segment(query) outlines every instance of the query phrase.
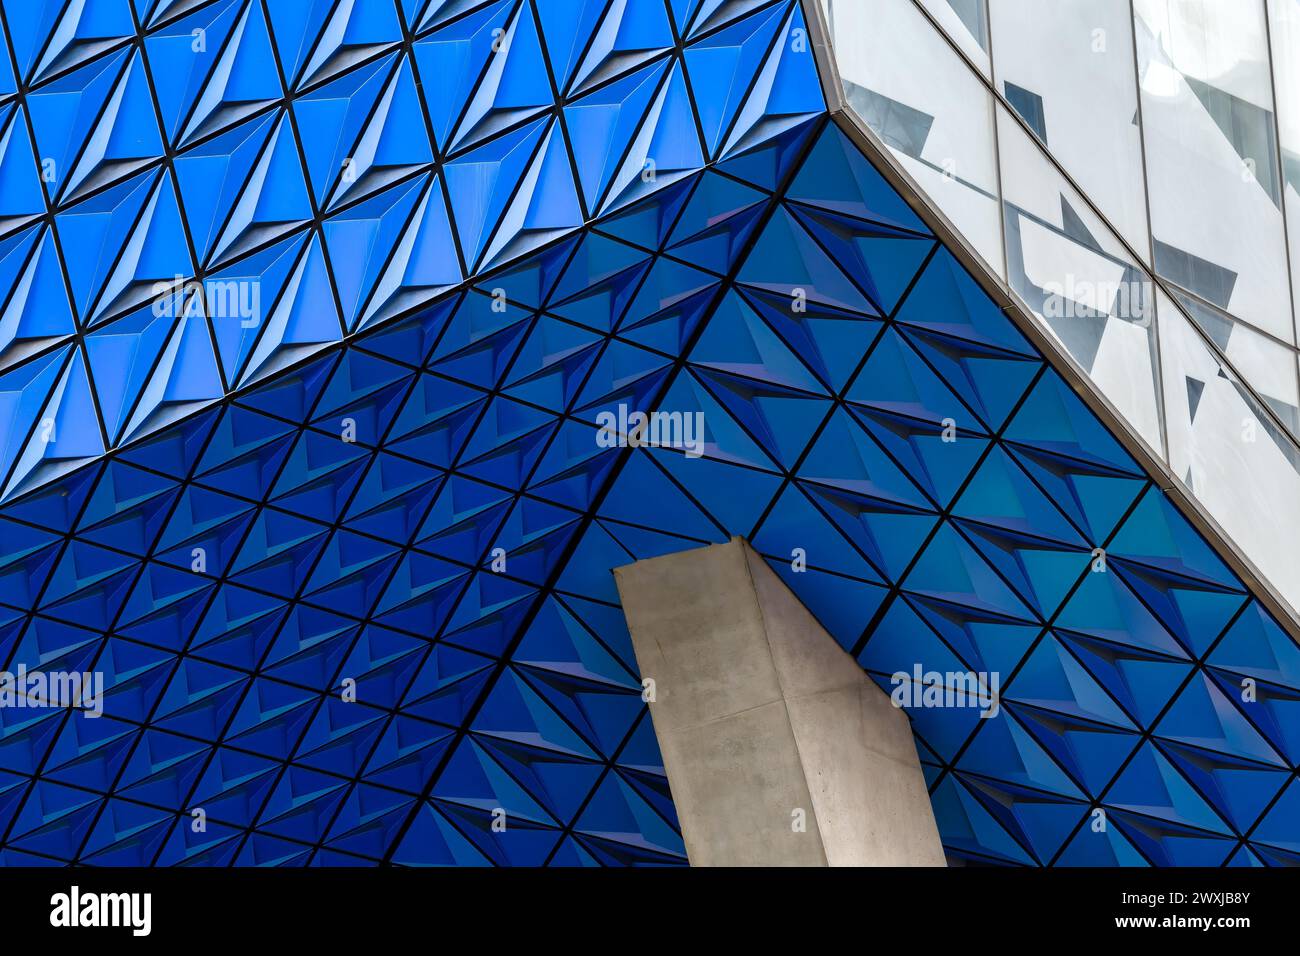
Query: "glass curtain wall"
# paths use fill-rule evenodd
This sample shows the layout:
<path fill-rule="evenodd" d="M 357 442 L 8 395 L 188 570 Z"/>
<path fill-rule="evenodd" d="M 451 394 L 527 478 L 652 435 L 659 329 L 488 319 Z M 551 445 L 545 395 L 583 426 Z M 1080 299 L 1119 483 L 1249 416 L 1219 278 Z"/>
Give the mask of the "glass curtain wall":
<path fill-rule="evenodd" d="M 1083 370 L 1149 448 L 1165 461 L 1293 607 L 1300 607 L 1300 563 L 1291 559 L 1293 533 L 1300 529 L 1300 384 L 1294 290 L 1300 262 L 1300 0 L 950 0 L 820 0 L 848 106 L 892 152 L 933 202 Z"/>

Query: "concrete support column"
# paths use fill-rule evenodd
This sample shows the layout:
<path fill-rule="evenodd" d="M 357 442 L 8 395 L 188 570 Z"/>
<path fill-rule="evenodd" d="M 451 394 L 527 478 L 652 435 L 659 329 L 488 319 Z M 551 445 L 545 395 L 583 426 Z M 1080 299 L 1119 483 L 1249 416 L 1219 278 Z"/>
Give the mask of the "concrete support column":
<path fill-rule="evenodd" d="M 908 719 L 835 642 L 762 559 L 739 537 L 730 542 L 634 563 L 614 571 L 642 676 L 655 682 L 650 709 L 691 864 L 699 866 L 945 865 L 944 857 Z"/>

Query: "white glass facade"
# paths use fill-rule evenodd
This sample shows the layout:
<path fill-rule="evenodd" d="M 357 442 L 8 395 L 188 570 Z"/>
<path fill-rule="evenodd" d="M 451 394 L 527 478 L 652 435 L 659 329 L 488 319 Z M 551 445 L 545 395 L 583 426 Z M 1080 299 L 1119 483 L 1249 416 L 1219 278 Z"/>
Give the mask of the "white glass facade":
<path fill-rule="evenodd" d="M 1300 280 L 1300 0 L 820 0 L 848 106 L 887 147 L 993 271 L 1000 275 L 1157 456 L 1161 457 L 1292 607 L 1300 609 L 1300 563 L 1292 556 L 1300 522 L 1300 382 L 1296 303 Z"/>

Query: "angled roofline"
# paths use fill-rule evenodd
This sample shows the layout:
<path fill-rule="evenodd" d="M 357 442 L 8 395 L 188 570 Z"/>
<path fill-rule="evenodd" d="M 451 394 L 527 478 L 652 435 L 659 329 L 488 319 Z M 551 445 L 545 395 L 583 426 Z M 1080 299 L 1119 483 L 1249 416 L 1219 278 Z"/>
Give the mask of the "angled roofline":
<path fill-rule="evenodd" d="M 1293 639 L 1300 644 L 1300 609 L 1293 608 L 1158 454 L 1142 439 L 1125 417 L 1095 386 L 1086 372 L 1028 311 L 1004 280 L 993 271 L 942 210 L 933 204 L 921 186 L 846 102 L 829 31 L 820 0 L 800 0 L 829 116 L 1018 328 L 1036 346 L 1050 366 L 1056 370 L 1174 504 Z M 1216 348 L 1212 354 L 1236 374 Z"/>

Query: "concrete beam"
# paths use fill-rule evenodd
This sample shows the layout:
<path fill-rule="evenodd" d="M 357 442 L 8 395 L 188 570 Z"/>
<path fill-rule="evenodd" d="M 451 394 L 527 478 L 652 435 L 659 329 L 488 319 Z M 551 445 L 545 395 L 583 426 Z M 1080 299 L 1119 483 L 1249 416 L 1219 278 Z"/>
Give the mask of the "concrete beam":
<path fill-rule="evenodd" d="M 691 864 L 700 866 L 946 865 L 908 719 L 825 631 L 767 564 L 739 537 L 730 542 L 638 562 L 614 570 L 641 675 L 655 682 L 650 709 Z"/>

